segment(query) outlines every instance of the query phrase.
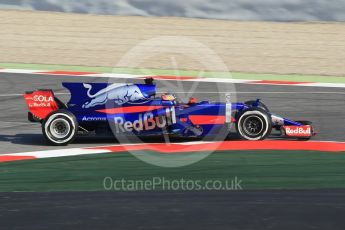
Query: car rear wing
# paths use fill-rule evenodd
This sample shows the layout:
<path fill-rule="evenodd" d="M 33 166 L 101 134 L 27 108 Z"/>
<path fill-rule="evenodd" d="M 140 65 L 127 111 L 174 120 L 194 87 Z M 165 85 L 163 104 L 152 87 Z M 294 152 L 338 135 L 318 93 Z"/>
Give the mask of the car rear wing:
<path fill-rule="evenodd" d="M 40 121 L 44 119 L 52 112 L 59 109 L 59 106 L 57 101 L 52 90 L 48 89 L 41 89 L 33 91 L 29 92 L 24 93 L 24 99 L 27 105 L 29 110 L 28 117 L 29 121 L 36 122 Z"/>

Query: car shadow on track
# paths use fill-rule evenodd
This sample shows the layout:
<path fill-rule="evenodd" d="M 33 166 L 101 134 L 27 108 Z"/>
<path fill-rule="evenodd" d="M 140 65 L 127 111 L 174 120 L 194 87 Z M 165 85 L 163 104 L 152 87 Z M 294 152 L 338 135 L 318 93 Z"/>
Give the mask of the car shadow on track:
<path fill-rule="evenodd" d="M 7 142 L 13 144 L 19 145 L 38 146 L 52 146 L 46 140 L 42 134 L 27 134 L 23 133 L 25 134 L 8 135 L 4 135 L 0 134 L 0 143 L 3 142 Z M 89 137 L 81 136 L 83 137 L 79 137 L 72 143 L 75 144 L 119 144 L 119 142 L 115 139 L 111 137 Z"/>
<path fill-rule="evenodd" d="M 43 134 L 24 134 L 8 135 L 4 135 L 0 134 L 0 142 L 8 142 L 13 144 L 26 145 L 40 145 L 47 146 L 49 145 L 45 140 L 42 135 Z"/>
<path fill-rule="evenodd" d="M 166 143 L 167 141 L 163 136 L 137 137 L 127 137 L 119 140 L 113 137 L 109 136 L 78 136 L 71 146 L 74 144 L 102 144 L 109 145 L 114 144 L 145 143 Z M 45 139 L 42 134 L 31 134 L 21 133 L 23 134 L 7 135 L 0 134 L 0 142 L 7 142 L 13 144 L 19 145 L 38 146 L 51 146 Z M 173 137 L 169 137 L 169 143 L 177 143 L 193 141 L 212 141 L 212 139 L 191 138 Z M 239 137 L 236 135 L 232 135 L 229 137 L 225 140 L 239 140 Z"/>

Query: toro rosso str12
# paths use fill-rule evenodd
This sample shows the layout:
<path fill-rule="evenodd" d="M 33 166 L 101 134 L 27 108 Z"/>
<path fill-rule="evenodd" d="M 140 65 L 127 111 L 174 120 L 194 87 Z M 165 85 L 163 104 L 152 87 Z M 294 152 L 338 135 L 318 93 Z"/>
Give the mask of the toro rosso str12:
<path fill-rule="evenodd" d="M 151 78 L 147 78 L 145 84 L 71 83 L 62 83 L 70 91 L 71 97 L 67 105 L 56 97 L 52 90 L 37 90 L 25 93 L 24 98 L 29 108 L 28 117 L 29 121 L 41 123 L 44 136 L 52 145 L 66 145 L 72 142 L 78 134 L 90 133 L 103 135 L 109 133 L 116 136 L 127 135 L 145 136 L 154 135 L 167 135 L 185 137 L 209 137 L 216 136 L 223 132 L 229 132 L 230 124 L 234 124 L 238 135 L 243 139 L 250 140 L 263 140 L 271 134 L 272 129 L 279 130 L 282 137 L 293 137 L 299 139 L 308 139 L 315 134 L 310 121 L 293 121 L 271 113 L 268 109 L 259 99 L 242 103 L 231 102 L 228 97 L 225 103 L 204 101 L 198 102 L 192 97 L 188 103 L 179 102 L 174 94 L 164 94 L 156 97 L 156 86 Z"/>

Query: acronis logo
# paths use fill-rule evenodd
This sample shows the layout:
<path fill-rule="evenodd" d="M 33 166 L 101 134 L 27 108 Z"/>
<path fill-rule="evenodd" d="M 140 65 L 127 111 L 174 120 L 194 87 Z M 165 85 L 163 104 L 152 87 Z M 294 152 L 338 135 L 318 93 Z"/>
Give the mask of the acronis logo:
<path fill-rule="evenodd" d="M 140 100 L 146 99 L 146 98 L 141 91 L 137 85 L 131 84 L 112 84 L 94 94 L 91 94 L 92 86 L 93 85 L 84 83 L 83 85 L 87 90 L 87 95 L 91 100 L 87 102 L 82 105 L 83 108 L 89 108 L 94 107 L 98 105 L 103 105 L 107 103 L 107 101 L 112 100 L 115 104 L 120 105 L 124 104 L 128 102 L 134 102 Z"/>

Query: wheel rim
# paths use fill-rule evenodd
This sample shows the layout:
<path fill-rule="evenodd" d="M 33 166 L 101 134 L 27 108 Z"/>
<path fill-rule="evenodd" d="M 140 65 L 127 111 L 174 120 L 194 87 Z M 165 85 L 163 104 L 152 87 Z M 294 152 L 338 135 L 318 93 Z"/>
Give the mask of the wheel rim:
<path fill-rule="evenodd" d="M 71 128 L 69 122 L 64 119 L 60 118 L 51 122 L 50 128 L 50 132 L 52 136 L 58 139 L 62 139 L 66 137 L 70 132 Z"/>
<path fill-rule="evenodd" d="M 246 117 L 243 123 L 243 128 L 245 133 L 249 136 L 256 136 L 261 134 L 264 128 L 264 123 L 262 119 L 259 116 L 254 115 Z"/>

